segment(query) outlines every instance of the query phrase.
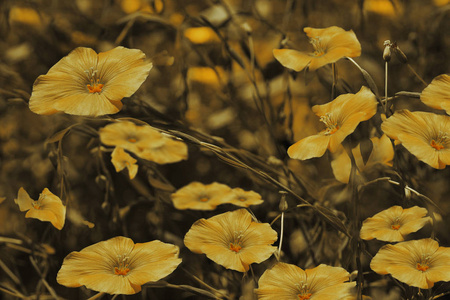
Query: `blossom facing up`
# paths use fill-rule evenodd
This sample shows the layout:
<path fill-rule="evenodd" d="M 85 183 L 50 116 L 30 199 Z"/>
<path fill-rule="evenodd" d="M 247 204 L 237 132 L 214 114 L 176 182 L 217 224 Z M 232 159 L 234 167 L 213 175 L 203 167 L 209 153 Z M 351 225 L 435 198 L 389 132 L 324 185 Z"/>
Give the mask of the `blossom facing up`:
<path fill-rule="evenodd" d="M 365 240 L 377 239 L 382 241 L 395 242 L 404 241 L 404 237 L 408 234 L 417 231 L 431 221 L 431 217 L 424 217 L 428 214 L 427 209 L 416 206 L 410 208 L 404 209 L 400 206 L 394 206 L 376 214 L 372 217 L 366 219 L 363 223 L 360 233 L 360 237 Z"/>
<path fill-rule="evenodd" d="M 172 201 L 175 208 L 181 210 L 189 209 L 198 210 L 214 210 L 219 204 L 229 203 L 233 196 L 231 189 L 228 185 L 215 182 L 206 185 L 199 182 L 191 182 L 191 183 L 179 189 L 174 193 L 171 196 Z"/>
<path fill-rule="evenodd" d="M 440 247 L 437 241 L 430 239 L 422 239 L 403 242 L 393 245 L 384 245 L 373 258 L 370 264 L 371 269 L 381 275 L 390 274 L 396 279 L 411 286 L 426 289 L 432 288 L 435 282 L 444 281 L 450 281 L 450 248 L 446 247 Z"/>
<path fill-rule="evenodd" d="M 361 153 L 360 144 L 356 147 L 352 149 L 353 156 L 357 167 L 360 172 L 364 172 L 364 170 L 368 170 L 378 164 L 389 166 L 392 166 L 392 161 L 394 157 L 394 150 L 390 140 L 385 134 L 380 138 L 375 137 L 371 138 L 373 149 L 365 165 Z M 346 151 L 342 151 L 331 163 L 333 172 L 337 180 L 348 184 L 351 170 L 351 161 Z"/>
<path fill-rule="evenodd" d="M 59 230 L 61 230 L 65 223 L 66 212 L 66 208 L 63 204 L 60 198 L 55 195 L 46 188 L 42 192 L 37 200 L 31 199 L 28 193 L 21 187 L 18 192 L 18 195 L 14 202 L 19 205 L 20 211 L 27 211 L 25 218 L 34 218 L 43 221 L 51 222 L 52 225 Z"/>
<path fill-rule="evenodd" d="M 261 263 L 270 257 L 277 248 L 271 245 L 277 240 L 277 233 L 272 229 L 268 223 L 260 223 L 253 221 L 250 213 L 245 209 L 228 212 L 214 216 L 208 219 L 201 219 L 195 222 L 187 233 L 184 239 L 185 246 L 195 253 L 203 254 L 216 263 L 223 266 L 228 269 L 244 272 L 248 271 L 250 263 Z"/>
<path fill-rule="evenodd" d="M 308 269 L 304 270 L 294 265 L 280 262 L 264 272 L 258 282 L 258 287 L 255 291 L 259 299 L 266 300 L 277 300 L 281 299 L 286 300 L 290 299 L 295 300 L 315 299 L 319 300 L 338 299 L 344 299 L 352 295 L 355 284 L 354 282 L 349 282 L 349 273 L 344 269 L 340 267 L 334 267 L 322 264 L 312 269 Z"/>
<path fill-rule="evenodd" d="M 57 63 L 44 75 L 39 76 L 34 83 L 29 105 L 30 110 L 38 114 L 48 115 L 60 112 L 74 115 L 91 116 L 97 116 L 118 113 L 122 107 L 122 98 L 132 96 L 147 77 L 153 64 L 145 60 L 145 54 L 139 49 L 130 49 L 120 46 L 111 50 L 97 54 L 93 49 L 81 47 L 75 49 Z"/>
<path fill-rule="evenodd" d="M 57 275 L 57 282 L 62 285 L 69 287 L 79 287 L 84 285 L 89 289 L 110 294 L 134 294 L 140 291 L 143 284 L 157 281 L 172 273 L 182 261 L 178 258 L 179 250 L 177 246 L 156 240 L 144 243 L 134 243 L 130 238 L 118 236 L 95 244 L 87 247 L 78 252 L 75 251 L 66 256 L 60 269 Z"/>
<path fill-rule="evenodd" d="M 237 206 L 244 207 L 248 207 L 251 205 L 258 205 L 263 203 L 264 201 L 261 196 L 261 195 L 253 191 L 246 191 L 240 188 L 235 188 L 233 189 L 232 190 L 232 198 L 230 199 L 230 203 Z"/>
<path fill-rule="evenodd" d="M 450 117 L 448 116 L 425 112 L 411 112 L 407 110 L 396 111 L 391 117 L 382 123 L 381 128 L 390 138 L 400 141 L 406 149 L 420 160 L 437 169 L 443 169 L 446 165 L 450 164 Z"/>
<path fill-rule="evenodd" d="M 352 30 L 346 31 L 338 26 L 332 26 L 330 27 L 321 29 L 317 29 L 308 27 L 304 28 L 304 31 L 310 39 L 310 42 L 314 49 L 314 53 L 307 53 L 291 49 L 274 49 L 273 52 L 275 58 L 284 66 L 298 72 L 302 70 L 306 67 L 313 71 L 329 63 L 334 63 L 345 56 L 350 57 L 357 57 L 361 55 L 361 46 L 355 34 Z"/>
<path fill-rule="evenodd" d="M 137 173 L 138 169 L 138 165 L 136 164 L 137 160 L 124 151 L 124 149 L 120 147 L 115 147 L 111 155 L 111 161 L 113 164 L 116 170 L 116 172 L 119 172 L 126 168 L 128 169 L 128 171 L 130 179 L 134 179 Z"/>
<path fill-rule="evenodd" d="M 343 140 L 354 131 L 360 122 L 370 119 L 377 112 L 377 103 L 375 95 L 367 87 L 363 86 L 359 92 L 355 94 L 345 94 L 339 96 L 331 102 L 321 105 L 316 105 L 312 107 L 313 111 L 327 127 L 316 135 L 307 137 L 297 142 L 288 148 L 287 152 L 290 158 L 304 160 L 323 156 L 328 148 L 331 152 L 336 152 L 339 148 Z"/>
<path fill-rule="evenodd" d="M 433 80 L 422 92 L 420 96 L 421 101 L 428 106 L 436 109 L 445 110 L 447 114 L 450 114 L 450 76 L 446 74 L 442 74 L 433 79 Z"/>
<path fill-rule="evenodd" d="M 144 159 L 155 162 L 159 164 L 165 164 L 178 162 L 182 160 L 186 160 L 188 157 L 188 147 L 184 142 L 172 139 L 161 134 L 163 139 L 163 143 L 159 144 L 155 143 L 150 147 L 144 148 L 142 152 L 139 153 L 139 156 Z"/>

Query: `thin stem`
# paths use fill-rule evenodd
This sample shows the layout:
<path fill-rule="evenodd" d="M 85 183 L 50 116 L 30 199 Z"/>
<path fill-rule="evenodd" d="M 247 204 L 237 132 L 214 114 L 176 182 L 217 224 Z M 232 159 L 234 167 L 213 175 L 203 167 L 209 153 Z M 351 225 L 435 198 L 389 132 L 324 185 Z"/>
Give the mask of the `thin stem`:
<path fill-rule="evenodd" d="M 407 64 L 408 67 L 411 72 L 426 86 L 428 85 L 418 74 L 411 66 L 410 64 Z"/>
<path fill-rule="evenodd" d="M 334 63 L 332 63 L 332 76 L 333 80 L 332 87 L 331 95 L 331 99 L 332 101 L 335 97 L 335 92 L 337 81 L 337 73 L 336 64 Z"/>
<path fill-rule="evenodd" d="M 281 255 L 281 249 L 283 240 L 284 224 L 284 212 L 282 212 L 281 217 L 281 225 L 280 236 L 280 240 L 278 248 L 278 255 L 277 259 L 279 262 Z"/>
<path fill-rule="evenodd" d="M 386 60 L 385 65 L 385 95 L 384 106 L 383 106 L 385 114 L 387 113 L 387 109 L 388 93 L 388 63 Z"/>

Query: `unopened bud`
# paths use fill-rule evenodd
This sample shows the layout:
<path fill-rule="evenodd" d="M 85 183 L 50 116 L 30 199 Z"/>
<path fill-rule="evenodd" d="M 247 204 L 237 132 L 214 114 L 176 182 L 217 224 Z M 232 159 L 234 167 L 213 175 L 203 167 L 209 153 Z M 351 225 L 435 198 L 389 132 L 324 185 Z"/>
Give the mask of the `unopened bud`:
<path fill-rule="evenodd" d="M 385 49 L 384 47 L 383 58 L 386 62 L 389 62 L 391 58 L 391 44 L 390 40 L 386 40 L 384 43 Z"/>
<path fill-rule="evenodd" d="M 281 194 L 281 198 L 279 206 L 280 211 L 283 212 L 287 210 L 288 209 L 288 205 L 286 199 L 287 192 L 285 191 L 280 191 L 279 193 Z"/>
<path fill-rule="evenodd" d="M 397 47 L 396 47 L 394 52 L 401 63 L 406 64 L 408 63 L 408 61 L 407 57 L 402 50 Z"/>

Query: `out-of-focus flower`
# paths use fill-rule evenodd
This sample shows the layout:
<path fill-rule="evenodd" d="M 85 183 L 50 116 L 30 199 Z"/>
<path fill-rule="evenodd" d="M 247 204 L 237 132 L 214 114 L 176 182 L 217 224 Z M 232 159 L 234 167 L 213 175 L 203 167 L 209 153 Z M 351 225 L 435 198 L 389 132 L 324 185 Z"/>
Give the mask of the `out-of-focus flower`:
<path fill-rule="evenodd" d="M 20 23 L 38 28 L 42 26 L 42 21 L 41 17 L 38 13 L 37 11 L 32 8 L 28 7 L 24 7 L 14 6 L 10 9 L 9 14 L 9 22 L 12 24 L 16 23 Z"/>
<path fill-rule="evenodd" d="M 277 248 L 272 245 L 277 239 L 277 233 L 272 229 L 268 223 L 260 223 L 252 221 L 252 217 L 248 211 L 244 209 L 228 212 L 206 219 L 201 219 L 195 222 L 187 233 L 184 239 L 185 244 L 193 253 L 205 254 L 210 259 L 216 263 L 221 265 L 228 269 L 245 272 L 249 269 L 249 265 L 253 263 L 259 263 L 269 258 Z"/>
<path fill-rule="evenodd" d="M 257 205 L 261 204 L 265 201 L 261 199 L 261 195 L 253 191 L 246 191 L 240 188 L 236 188 L 232 189 L 232 198 L 229 200 L 231 204 L 242 207 L 248 207 L 251 205 Z"/>
<path fill-rule="evenodd" d="M 111 161 L 113 164 L 116 170 L 116 172 L 119 172 L 126 168 L 128 169 L 130 179 L 134 179 L 137 173 L 138 169 L 138 165 L 136 164 L 137 160 L 132 157 L 127 153 L 125 152 L 123 148 L 119 147 L 115 147 L 111 155 Z"/>
<path fill-rule="evenodd" d="M 304 28 L 304 31 L 310 39 L 310 43 L 314 46 L 314 53 L 307 53 L 289 49 L 274 49 L 273 53 L 275 57 L 283 66 L 294 70 L 298 72 L 308 66 L 309 70 L 313 71 L 327 64 L 336 62 L 344 56 L 353 57 L 358 57 L 361 53 L 361 46 L 356 36 L 352 30 L 348 31 L 336 26 L 332 26 L 324 29 L 317 29 L 308 27 Z"/>
<path fill-rule="evenodd" d="M 141 85 L 147 77 L 152 66 L 151 62 L 145 61 L 145 54 L 137 49 L 128 49 L 120 46 L 111 50 L 97 54 L 93 49 L 81 47 L 76 48 L 52 67 L 46 75 L 42 75 L 37 78 L 34 84 L 29 106 L 32 111 L 38 114 L 50 115 L 61 111 L 72 115 L 95 116 L 117 113 L 122 107 L 122 98 L 132 96 Z"/>
<path fill-rule="evenodd" d="M 138 154 L 141 158 L 161 164 L 165 164 L 177 162 L 188 158 L 188 150 L 187 146 L 184 142 L 175 140 L 161 135 L 163 138 L 163 143 L 161 144 L 156 143 L 149 147 L 145 148 Z"/>
<path fill-rule="evenodd" d="M 433 80 L 422 92 L 420 96 L 421 101 L 427 105 L 431 107 L 436 109 L 445 110 L 447 114 L 450 114 L 450 76 L 446 74 L 442 74 L 433 79 Z"/>
<path fill-rule="evenodd" d="M 404 209 L 400 206 L 394 206 L 376 214 L 372 217 L 368 218 L 363 222 L 360 234 L 360 238 L 367 240 L 376 239 L 384 241 L 393 242 L 404 241 L 404 237 L 408 234 L 417 231 L 431 221 L 431 217 L 423 217 L 428 213 L 426 209 L 416 206 L 410 208 Z"/>
<path fill-rule="evenodd" d="M 450 281 L 450 248 L 446 247 L 440 247 L 437 241 L 430 239 L 415 240 L 402 242 L 395 245 L 386 245 L 381 248 L 372 260 L 370 264 L 371 269 L 377 273 L 384 275 L 391 274 L 394 278 L 411 286 L 418 287 L 424 289 L 428 289 L 433 287 L 435 282 L 444 281 Z"/>
<path fill-rule="evenodd" d="M 175 208 L 182 210 L 188 209 L 199 210 L 214 210 L 219 204 L 229 203 L 233 196 L 230 186 L 215 182 L 205 185 L 199 182 L 191 182 L 191 183 L 181 188 L 171 195 L 171 198 Z"/>
<path fill-rule="evenodd" d="M 141 291 L 141 286 L 148 282 L 155 282 L 172 273 L 182 261 L 178 258 L 179 248 L 175 245 L 164 243 L 158 240 L 145 243 L 135 243 L 129 238 L 119 236 L 94 244 L 83 249 L 79 252 L 75 251 L 66 256 L 60 269 L 57 275 L 57 282 L 62 285 L 69 287 L 79 287 L 83 285 L 92 290 L 112 294 L 134 294 Z"/>
<path fill-rule="evenodd" d="M 397 112 L 382 123 L 381 128 L 390 138 L 397 140 L 402 143 L 405 148 L 420 160 L 437 169 L 443 169 L 446 165 L 450 164 L 450 117 L 448 116 L 424 112 L 411 112 L 408 110 L 402 110 Z"/>
<path fill-rule="evenodd" d="M 334 267 L 322 264 L 312 269 L 303 270 L 295 265 L 283 263 L 277 263 L 274 267 L 265 271 L 259 280 L 258 287 L 255 291 L 259 299 L 271 300 L 288 299 L 297 300 L 314 299 L 318 300 L 339 299 L 344 299 L 352 294 L 356 283 L 345 282 L 349 280 L 349 273 L 344 269 L 340 267 Z"/>
<path fill-rule="evenodd" d="M 19 205 L 20 211 L 27 211 L 25 218 L 34 218 L 43 221 L 51 222 L 52 225 L 60 231 L 63 227 L 65 222 L 66 212 L 66 207 L 62 203 L 61 199 L 48 190 L 48 188 L 45 188 L 40 195 L 38 200 L 34 200 L 30 198 L 29 194 L 21 187 L 18 192 L 18 196 L 15 200 L 15 203 Z"/>
<path fill-rule="evenodd" d="M 313 106 L 311 110 L 316 114 L 325 125 L 326 129 L 315 135 L 307 137 L 297 142 L 290 147 L 287 152 L 290 157 L 296 159 L 304 160 L 315 157 L 321 157 L 328 149 L 332 152 L 336 152 L 339 148 L 342 142 L 349 134 L 353 133 L 360 122 L 368 120 L 376 113 L 377 107 L 377 102 L 374 94 L 367 88 L 363 86 L 359 92 L 355 94 L 347 94 L 341 95 L 332 101 L 326 104 Z"/>
<path fill-rule="evenodd" d="M 394 150 L 390 140 L 385 134 L 381 138 L 373 137 L 371 139 L 373 147 L 370 155 L 365 165 L 363 159 L 361 152 L 360 145 L 352 149 L 353 156 L 359 171 L 364 172 L 364 170 L 368 170 L 378 164 L 392 166 L 392 161 L 394 157 Z M 348 184 L 351 170 L 351 162 L 348 155 L 344 150 L 332 161 L 331 165 L 335 176 L 337 180 Z"/>
<path fill-rule="evenodd" d="M 184 32 L 184 36 L 190 41 L 195 44 L 202 44 L 221 41 L 213 29 L 209 27 L 190 27 L 192 28 L 187 28 Z"/>

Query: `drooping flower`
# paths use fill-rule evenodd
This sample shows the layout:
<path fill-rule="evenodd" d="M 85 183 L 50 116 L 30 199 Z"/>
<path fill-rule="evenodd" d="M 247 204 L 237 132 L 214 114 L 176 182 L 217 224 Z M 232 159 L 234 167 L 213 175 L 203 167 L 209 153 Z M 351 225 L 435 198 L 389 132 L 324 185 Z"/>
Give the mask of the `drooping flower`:
<path fill-rule="evenodd" d="M 261 204 L 265 201 L 261 199 L 261 195 L 253 191 L 246 191 L 240 188 L 236 188 L 232 189 L 232 198 L 229 200 L 231 204 L 242 207 L 248 207 L 251 205 L 257 205 Z"/>
<path fill-rule="evenodd" d="M 339 148 L 341 143 L 349 134 L 353 133 L 360 122 L 368 120 L 376 113 L 377 107 L 377 102 L 374 94 L 367 88 L 363 86 L 359 92 L 355 94 L 347 94 L 341 95 L 332 101 L 326 104 L 313 106 L 312 110 L 320 119 L 325 125 L 326 129 L 320 132 L 316 135 L 310 136 L 303 139 L 290 146 L 287 152 L 290 157 L 296 159 L 304 160 L 315 157 L 321 157 L 328 149 L 332 152 L 336 152 Z"/>
<path fill-rule="evenodd" d="M 440 247 L 437 241 L 430 239 L 422 239 L 403 242 L 393 245 L 386 245 L 381 248 L 372 260 L 370 264 L 371 269 L 377 273 L 384 275 L 391 274 L 394 278 L 411 286 L 418 287 L 424 289 L 428 289 L 433 287 L 435 282 L 444 281 L 450 281 L 450 248 L 446 247 Z"/>
<path fill-rule="evenodd" d="M 313 71 L 327 64 L 336 62 L 337 61 L 345 56 L 350 57 L 357 57 L 361 55 L 361 46 L 356 36 L 352 30 L 348 31 L 336 26 L 332 26 L 324 29 L 317 29 L 308 27 L 304 28 L 304 31 L 310 39 L 310 43 L 314 46 L 314 53 L 306 53 L 291 49 L 274 49 L 273 53 L 275 57 L 283 66 L 294 70 L 298 72 L 308 66 L 309 70 Z"/>
<path fill-rule="evenodd" d="M 60 198 L 55 195 L 46 188 L 42 192 L 39 197 L 36 201 L 30 198 L 29 194 L 21 187 L 18 192 L 18 196 L 15 200 L 15 203 L 19 205 L 20 211 L 27 211 L 25 218 L 34 218 L 43 221 L 51 222 L 52 225 L 59 230 L 61 230 L 65 223 L 66 212 L 66 208 L 63 204 Z"/>
<path fill-rule="evenodd" d="M 119 147 L 115 147 L 111 155 L 111 161 L 113 164 L 116 170 L 116 172 L 119 172 L 126 168 L 128 169 L 128 171 L 130 179 L 134 179 L 137 173 L 138 169 L 138 165 L 136 164 L 137 160 L 132 157 L 127 153 L 124 150 L 124 149 L 118 146 Z"/>
<path fill-rule="evenodd" d="M 122 107 L 122 98 L 132 96 L 141 85 L 147 77 L 152 67 L 151 63 L 145 60 L 145 54 L 137 49 L 128 49 L 120 46 L 111 50 L 97 54 L 93 49 L 81 47 L 76 48 L 52 67 L 46 75 L 42 75 L 37 78 L 34 84 L 29 106 L 32 111 L 38 114 L 50 115 L 59 112 L 75 115 L 95 116 L 118 113 Z"/>
<path fill-rule="evenodd" d="M 410 208 L 404 209 L 400 206 L 394 206 L 376 214 L 372 217 L 366 219 L 363 223 L 360 233 L 360 237 L 366 240 L 377 239 L 382 241 L 395 242 L 404 241 L 404 237 L 408 234 L 417 231 L 431 221 L 431 217 L 424 217 L 428 213 L 426 209 L 416 206 Z"/>
<path fill-rule="evenodd" d="M 353 156 L 357 167 L 359 171 L 364 172 L 364 170 L 370 170 L 374 166 L 378 164 L 392 166 L 392 161 L 394 157 L 394 150 L 390 140 L 385 134 L 381 138 L 373 137 L 371 139 L 373 147 L 366 164 L 364 164 L 363 158 L 361 153 L 360 144 L 356 147 L 352 149 Z M 331 165 L 335 176 L 337 180 L 348 184 L 351 170 L 351 161 L 346 151 L 342 151 L 332 162 Z"/>
<path fill-rule="evenodd" d="M 355 282 L 349 282 L 349 273 L 344 269 L 340 267 L 334 267 L 322 264 L 312 269 L 308 269 L 304 270 L 294 265 L 280 262 L 264 272 L 258 282 L 258 287 L 255 291 L 259 299 L 264 300 L 290 300 L 302 300 L 309 299 L 313 300 L 344 299 L 353 294 L 353 290 L 355 286 Z"/>
<path fill-rule="evenodd" d="M 177 246 L 156 240 L 144 243 L 134 243 L 130 238 L 118 236 L 105 241 L 100 242 L 82 249 L 80 252 L 75 251 L 66 256 L 60 269 L 57 275 L 57 282 L 62 285 L 69 287 L 79 287 L 84 285 L 89 289 L 110 294 L 134 294 L 140 291 L 143 284 L 157 281 L 172 273 L 182 261 L 178 258 L 179 250 Z"/>
<path fill-rule="evenodd" d="M 450 115 L 450 76 L 446 74 L 442 74 L 433 79 L 433 80 L 422 92 L 420 96 L 421 101 L 427 105 L 433 108 L 437 109 L 444 110 Z"/>
<path fill-rule="evenodd" d="M 382 123 L 381 128 L 391 139 L 395 139 L 402 143 L 405 148 L 420 160 L 437 169 L 443 169 L 446 165 L 450 164 L 450 117 L 448 116 L 424 112 L 411 112 L 408 110 L 402 110 L 397 112 Z"/>
<path fill-rule="evenodd" d="M 179 189 L 171 195 L 171 198 L 175 208 L 182 210 L 188 209 L 199 210 L 214 210 L 219 204 L 229 203 L 233 196 L 230 186 L 215 182 L 206 185 L 199 182 L 191 182 L 191 183 Z"/>
<path fill-rule="evenodd" d="M 184 240 L 185 245 L 194 253 L 203 254 L 216 263 L 221 265 L 228 269 L 245 272 L 249 269 L 249 265 L 253 263 L 261 263 L 270 257 L 277 248 L 272 245 L 277 239 L 277 233 L 272 229 L 268 223 L 259 223 L 252 220 L 252 217 L 248 211 L 244 209 L 228 212 L 206 219 L 201 219 L 195 222 L 187 233 Z"/>

